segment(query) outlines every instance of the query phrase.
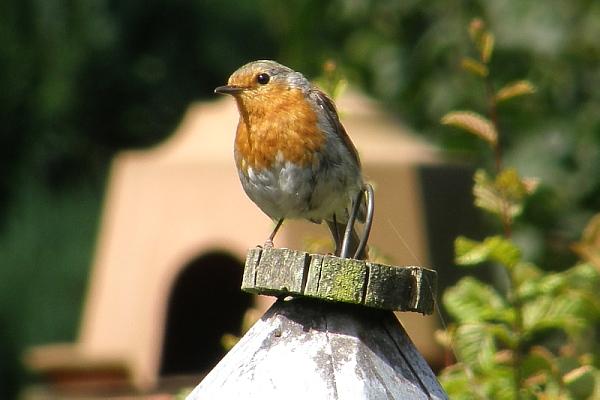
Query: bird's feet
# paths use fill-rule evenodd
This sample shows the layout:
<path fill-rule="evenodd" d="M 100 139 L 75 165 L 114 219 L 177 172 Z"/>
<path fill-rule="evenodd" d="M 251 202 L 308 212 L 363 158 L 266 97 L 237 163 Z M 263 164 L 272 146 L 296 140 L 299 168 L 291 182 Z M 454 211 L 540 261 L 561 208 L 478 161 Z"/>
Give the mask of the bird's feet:
<path fill-rule="evenodd" d="M 264 249 L 272 249 L 274 246 L 273 240 L 272 239 L 268 239 L 263 243 L 262 247 L 261 245 L 258 245 L 259 248 Z"/>

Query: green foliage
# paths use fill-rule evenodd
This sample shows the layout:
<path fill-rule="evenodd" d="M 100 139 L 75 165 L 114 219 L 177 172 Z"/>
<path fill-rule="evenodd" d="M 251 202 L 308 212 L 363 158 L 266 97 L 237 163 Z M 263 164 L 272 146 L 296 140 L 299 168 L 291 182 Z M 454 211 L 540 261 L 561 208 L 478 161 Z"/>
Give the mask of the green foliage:
<path fill-rule="evenodd" d="M 475 198 L 475 205 L 493 214 L 512 220 L 522 213 L 525 199 L 534 192 L 537 186 L 537 180 L 532 179 L 526 180 L 520 178 L 517 171 L 513 168 L 508 168 L 500 171 L 493 180 L 484 170 L 478 170 L 474 176 L 475 184 L 473 190 Z"/>
<path fill-rule="evenodd" d="M 446 114 L 442 119 L 442 124 L 449 125 L 461 128 L 473 134 L 495 146 L 497 142 L 497 133 L 495 128 L 491 122 L 486 118 L 475 112 L 469 111 L 457 111 Z M 487 76 L 487 68 L 486 72 L 483 76 Z"/>
<path fill-rule="evenodd" d="M 487 237 L 483 242 L 479 242 L 463 237 L 458 237 L 455 242 L 455 261 L 457 265 L 464 266 L 473 266 L 487 261 L 491 261 L 501 263 L 510 268 L 519 262 L 521 258 L 521 252 L 517 246 L 512 242 L 500 236 Z"/>
<path fill-rule="evenodd" d="M 580 242 L 574 247 L 584 260 L 559 272 L 547 272 L 524 259 L 523 253 L 512 237 L 513 226 L 538 187 L 538 179 L 522 178 L 516 168 L 505 168 L 499 144 L 501 139 L 496 108 L 498 102 L 505 102 L 536 91 L 529 81 L 520 80 L 505 86 L 497 92 L 488 91 L 489 118 L 471 111 L 450 112 L 441 119 L 442 124 L 454 126 L 484 141 L 496 156 L 494 173 L 481 169 L 475 171 L 473 192 L 475 205 L 493 216 L 502 223 L 504 234 L 491 236 L 479 241 L 459 236 L 455 242 L 455 261 L 458 266 L 494 265 L 506 276 L 507 288 L 501 291 L 472 277 L 465 277 L 444 293 L 443 303 L 455 322 L 448 329 L 442 341 L 456 353 L 458 363 L 443 370 L 439 378 L 452 399 L 596 399 L 600 393 L 600 372 L 597 359 L 599 346 L 593 335 L 600 321 L 600 302 L 597 293 L 600 288 L 600 216 L 592 219 Z M 489 87 L 493 71 L 487 66 L 493 54 L 494 37 L 478 18 L 470 24 L 469 33 L 480 60 L 465 59 L 462 66 Z"/>
<path fill-rule="evenodd" d="M 463 279 L 456 285 L 448 289 L 444 294 L 444 304 L 447 310 L 454 319 L 461 323 L 475 323 L 485 321 L 491 322 L 496 321 L 510 323 L 514 320 L 514 315 L 507 300 L 492 287 L 481 282 L 473 278 L 468 277 Z"/>

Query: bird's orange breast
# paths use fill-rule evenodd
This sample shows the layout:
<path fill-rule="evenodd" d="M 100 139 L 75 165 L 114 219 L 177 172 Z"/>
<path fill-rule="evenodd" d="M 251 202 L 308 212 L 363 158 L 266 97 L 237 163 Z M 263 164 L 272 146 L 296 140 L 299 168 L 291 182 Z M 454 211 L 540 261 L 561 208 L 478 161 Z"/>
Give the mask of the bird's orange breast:
<path fill-rule="evenodd" d="M 282 159 L 300 166 L 307 166 L 316 161 L 315 152 L 321 150 L 325 143 L 325 136 L 318 126 L 318 121 L 316 110 L 304 99 L 304 95 L 301 90 L 282 87 L 273 87 L 268 93 L 257 96 L 250 95 L 237 99 L 240 116 L 235 142 L 235 153 L 237 165 L 245 172 L 251 167 L 255 170 L 269 168 L 275 163 L 279 153 Z"/>

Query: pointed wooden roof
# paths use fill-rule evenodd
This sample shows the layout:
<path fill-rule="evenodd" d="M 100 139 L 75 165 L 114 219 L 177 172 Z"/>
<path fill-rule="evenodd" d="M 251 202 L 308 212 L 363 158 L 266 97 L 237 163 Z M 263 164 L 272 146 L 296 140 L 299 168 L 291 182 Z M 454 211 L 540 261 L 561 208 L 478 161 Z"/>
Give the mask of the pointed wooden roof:
<path fill-rule="evenodd" d="M 312 400 L 395 399 L 447 399 L 431 369 L 417 351 L 392 312 L 339 303 L 324 302 L 310 299 L 296 299 L 288 301 L 279 300 L 205 378 L 186 399 L 191 400 L 248 399 L 308 399 Z"/>

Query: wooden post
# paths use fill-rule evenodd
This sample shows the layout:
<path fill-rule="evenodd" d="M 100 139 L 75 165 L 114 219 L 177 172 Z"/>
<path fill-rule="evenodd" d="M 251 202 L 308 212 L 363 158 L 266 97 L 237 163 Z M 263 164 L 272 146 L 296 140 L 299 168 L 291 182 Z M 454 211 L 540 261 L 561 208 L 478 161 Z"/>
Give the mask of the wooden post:
<path fill-rule="evenodd" d="M 286 249 L 251 249 L 247 257 L 242 289 L 254 293 L 275 295 L 280 298 L 189 395 L 188 400 L 219 399 L 333 399 L 447 399 L 430 368 L 414 346 L 391 310 L 413 311 L 430 314 L 434 308 L 436 272 L 418 267 L 396 267 L 356 260 L 308 253 Z"/>

